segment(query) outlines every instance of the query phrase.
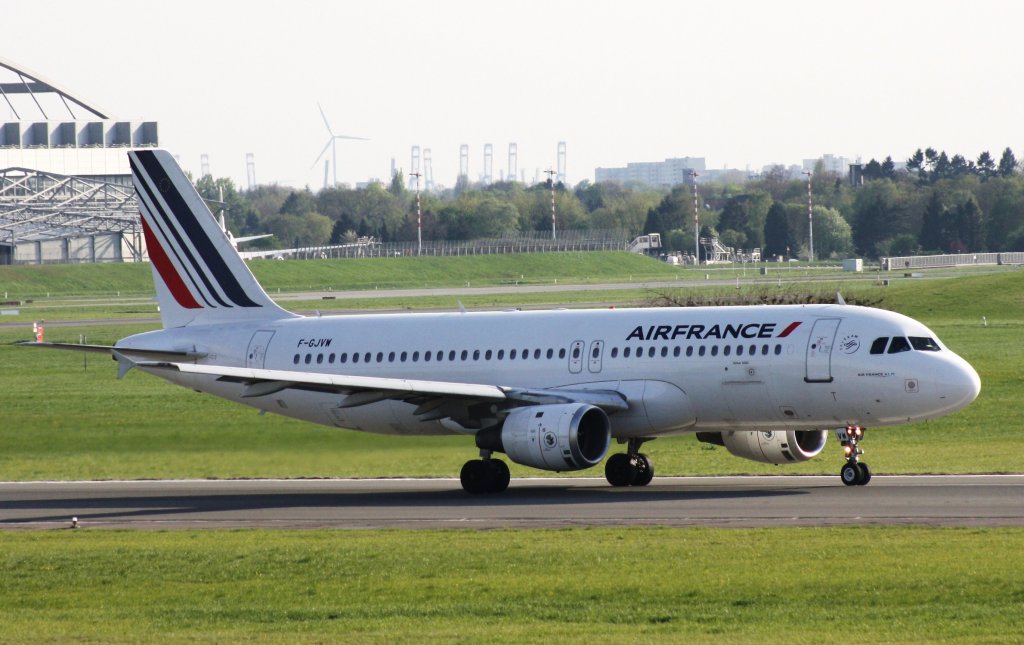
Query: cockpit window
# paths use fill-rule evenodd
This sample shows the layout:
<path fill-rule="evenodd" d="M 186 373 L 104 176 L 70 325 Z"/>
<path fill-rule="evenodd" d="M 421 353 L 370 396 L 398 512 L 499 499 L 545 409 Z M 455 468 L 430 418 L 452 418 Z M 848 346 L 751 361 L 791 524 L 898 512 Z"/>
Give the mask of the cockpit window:
<path fill-rule="evenodd" d="M 940 351 L 940 348 L 935 340 L 930 337 L 912 337 L 908 337 L 914 350 L 919 351 Z"/>
<path fill-rule="evenodd" d="M 911 347 L 909 341 L 904 337 L 893 337 L 888 349 L 888 353 L 891 354 L 910 351 Z"/>
<path fill-rule="evenodd" d="M 885 350 L 888 341 L 888 337 L 880 337 L 875 339 L 871 345 L 870 354 L 883 354 Z"/>

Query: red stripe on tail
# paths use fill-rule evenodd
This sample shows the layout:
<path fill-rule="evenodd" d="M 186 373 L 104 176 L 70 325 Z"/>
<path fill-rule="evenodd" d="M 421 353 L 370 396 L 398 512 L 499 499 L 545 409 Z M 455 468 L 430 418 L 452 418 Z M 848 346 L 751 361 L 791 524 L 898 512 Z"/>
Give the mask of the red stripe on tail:
<path fill-rule="evenodd" d="M 156 268 L 160 276 L 179 305 L 187 309 L 198 309 L 203 307 L 194 298 L 169 259 L 143 217 L 141 220 L 148 251 L 151 261 Z"/>

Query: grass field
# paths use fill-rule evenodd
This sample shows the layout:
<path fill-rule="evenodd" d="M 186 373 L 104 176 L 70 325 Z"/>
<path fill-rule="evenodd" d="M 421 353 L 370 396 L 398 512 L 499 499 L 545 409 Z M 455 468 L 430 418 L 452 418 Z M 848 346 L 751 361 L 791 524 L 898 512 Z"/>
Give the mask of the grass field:
<path fill-rule="evenodd" d="M 357 643 L 434 642 L 598 643 L 647 642 L 724 643 L 1014 643 L 1024 638 L 1024 530 L 822 528 L 738 530 L 637 528 L 515 531 L 233 531 L 0 533 L 0 642 L 345 642 Z"/>
<path fill-rule="evenodd" d="M 11 347 L 6 344 L 29 337 L 26 329 L 0 329 L 0 386 L 4 407 L 0 431 L 0 479 L 79 479 L 208 477 L 453 476 L 476 451 L 465 437 L 394 438 L 326 428 L 270 415 L 259 417 L 253 410 L 175 387 L 136 371 L 118 382 L 113 362 L 90 355 L 86 366 L 82 355 Z M 870 431 L 866 459 L 878 473 L 1024 472 L 1019 443 L 1022 423 L 1016 414 L 1024 381 L 1020 368 L 1024 355 L 1019 339 L 1024 328 L 1024 271 L 941 280 L 901 281 L 888 288 L 844 284 L 843 289 L 869 289 L 886 294 L 884 304 L 928 323 L 947 344 L 973 363 L 983 378 L 982 394 L 974 404 L 954 416 L 932 422 Z M 697 443 L 692 437 L 662 438 L 645 446 L 660 474 L 698 474 L 833 473 L 841 463 L 837 447 L 828 448 L 822 457 L 797 466 L 773 467 L 735 458 L 720 448 Z M 146 327 L 121 325 L 50 330 L 48 340 L 77 341 L 82 334 L 92 343 L 109 343 Z M 512 465 L 515 476 L 539 473 Z M 551 300 L 560 295 L 540 294 Z"/>
<path fill-rule="evenodd" d="M 269 293 L 311 290 L 346 290 L 535 284 L 602 282 L 626 282 L 655 279 L 670 280 L 687 271 L 640 255 L 623 252 L 589 252 L 585 253 L 511 254 L 479 256 L 286 261 L 253 261 L 248 263 L 255 276 Z M 0 266 L 0 294 L 6 294 L 5 299 L 20 299 L 71 296 L 149 295 L 154 293 L 150 264 L 109 264 Z"/>

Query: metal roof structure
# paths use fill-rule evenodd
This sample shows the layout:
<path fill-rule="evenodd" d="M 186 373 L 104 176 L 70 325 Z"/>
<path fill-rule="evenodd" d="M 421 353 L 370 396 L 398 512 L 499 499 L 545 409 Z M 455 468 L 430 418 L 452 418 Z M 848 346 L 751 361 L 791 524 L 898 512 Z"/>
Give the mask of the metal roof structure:
<path fill-rule="evenodd" d="M 10 247 L 5 261 L 19 261 L 26 242 L 66 241 L 97 236 L 119 236 L 137 260 L 141 257 L 138 207 L 130 179 L 126 152 L 131 149 L 158 146 L 156 121 L 117 120 L 106 110 L 73 94 L 50 79 L 0 57 L 0 247 Z M 34 262 L 30 253 L 24 261 Z"/>
<path fill-rule="evenodd" d="M 72 109 L 71 103 L 88 112 L 87 118 L 112 119 L 106 111 L 76 98 L 67 91 L 39 74 L 17 66 L 12 62 L 0 56 L 0 68 L 5 68 L 18 77 L 17 81 L 0 82 L 0 94 L 17 120 L 27 119 L 19 112 L 18 107 L 22 108 L 21 112 L 25 112 L 25 107 L 18 105 L 20 95 L 28 95 L 43 120 L 65 118 L 63 114 L 54 113 L 51 117 L 44 102 L 55 97 L 66 109 L 69 117 L 73 119 L 83 118 Z M 31 105 L 27 104 L 30 110 Z"/>
<path fill-rule="evenodd" d="M 0 170 L 0 241 L 24 241 L 93 235 L 103 233 L 137 232 L 139 226 L 138 207 L 133 188 L 127 185 L 86 178 L 62 175 L 24 168 L 8 168 Z"/>

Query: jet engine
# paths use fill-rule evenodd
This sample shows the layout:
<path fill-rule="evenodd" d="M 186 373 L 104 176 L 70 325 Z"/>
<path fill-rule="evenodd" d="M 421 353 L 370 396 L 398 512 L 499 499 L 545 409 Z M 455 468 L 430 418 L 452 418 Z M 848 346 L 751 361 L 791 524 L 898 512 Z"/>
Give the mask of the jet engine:
<path fill-rule="evenodd" d="M 698 441 L 724 446 L 732 455 L 760 462 L 774 464 L 782 464 L 806 461 L 818 455 L 824 447 L 828 433 L 824 430 L 802 431 L 731 431 L 720 433 L 697 433 Z"/>
<path fill-rule="evenodd" d="M 591 405 L 575 403 L 518 407 L 509 413 L 501 426 L 482 430 L 476 436 L 477 447 L 504 453 L 513 461 L 519 464 L 557 472 L 578 470 L 591 467 L 601 462 L 610 445 L 610 423 L 606 413 L 599 408 Z"/>

